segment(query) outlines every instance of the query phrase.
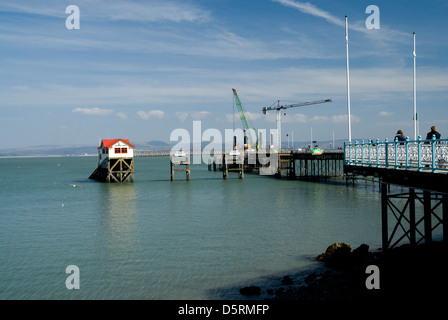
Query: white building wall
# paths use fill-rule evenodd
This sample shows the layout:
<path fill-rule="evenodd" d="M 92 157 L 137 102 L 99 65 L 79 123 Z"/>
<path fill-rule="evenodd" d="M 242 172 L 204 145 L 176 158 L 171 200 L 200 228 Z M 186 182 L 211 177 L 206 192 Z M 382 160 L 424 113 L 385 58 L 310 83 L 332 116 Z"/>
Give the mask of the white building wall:
<path fill-rule="evenodd" d="M 120 141 L 116 143 L 109 149 L 109 158 L 133 158 L 134 154 L 134 152 L 133 148 L 130 148 L 130 146 L 124 142 L 122 141 Z M 127 152 L 125 153 L 119 152 L 121 153 L 116 153 L 116 148 L 119 148 L 121 152 L 122 150 L 123 152 L 123 148 L 127 148 Z"/>

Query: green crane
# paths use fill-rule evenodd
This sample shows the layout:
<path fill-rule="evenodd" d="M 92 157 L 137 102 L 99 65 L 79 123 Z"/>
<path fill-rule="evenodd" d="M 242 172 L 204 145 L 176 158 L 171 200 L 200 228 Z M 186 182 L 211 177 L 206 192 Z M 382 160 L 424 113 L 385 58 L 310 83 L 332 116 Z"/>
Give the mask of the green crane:
<path fill-rule="evenodd" d="M 232 89 L 234 94 L 235 102 L 238 108 L 239 113 L 245 132 L 247 135 L 249 139 L 249 143 L 251 147 L 257 147 L 256 144 L 257 143 L 254 139 L 252 135 L 252 129 L 255 133 L 256 132 L 255 128 L 250 128 L 247 121 L 243 108 L 237 93 L 235 89 Z"/>

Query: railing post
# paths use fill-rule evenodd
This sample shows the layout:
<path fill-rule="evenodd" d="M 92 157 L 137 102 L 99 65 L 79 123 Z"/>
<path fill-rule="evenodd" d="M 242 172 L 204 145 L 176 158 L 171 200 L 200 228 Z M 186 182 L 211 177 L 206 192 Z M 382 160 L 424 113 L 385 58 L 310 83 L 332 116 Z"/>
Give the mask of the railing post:
<path fill-rule="evenodd" d="M 385 167 L 388 168 L 388 140 L 389 139 L 385 138 Z"/>
<path fill-rule="evenodd" d="M 376 139 L 376 166 L 379 167 L 379 139 Z"/>
<path fill-rule="evenodd" d="M 431 143 L 432 155 L 432 172 L 434 172 L 436 168 L 435 162 L 436 156 L 435 148 L 436 138 L 434 134 L 432 137 Z"/>
<path fill-rule="evenodd" d="M 422 170 L 421 159 L 421 140 L 422 138 L 419 134 L 418 139 L 417 145 L 418 153 L 418 171 L 421 171 Z"/>
<path fill-rule="evenodd" d="M 371 159 L 371 153 L 372 141 L 373 140 L 369 139 L 369 166 L 370 168 L 372 164 Z"/>
<path fill-rule="evenodd" d="M 346 150 L 347 152 L 346 147 L 346 143 L 344 140 L 344 157 L 343 162 L 344 160 L 344 165 L 347 165 L 346 157 L 347 155 L 347 154 Z"/>
<path fill-rule="evenodd" d="M 399 138 L 395 137 L 394 144 L 394 149 L 395 157 L 394 166 L 396 170 L 398 167 L 398 139 Z"/>
<path fill-rule="evenodd" d="M 361 160 L 363 166 L 364 164 L 364 140 L 361 140 Z"/>
<path fill-rule="evenodd" d="M 355 141 L 355 162 L 358 163 L 358 154 L 359 142 L 357 141 Z"/>
<path fill-rule="evenodd" d="M 352 155 L 351 157 L 352 149 L 352 143 L 350 140 L 348 144 L 349 148 L 349 163 L 351 166 L 352 162 Z"/>
<path fill-rule="evenodd" d="M 406 155 L 406 170 L 410 169 L 409 168 L 409 137 L 406 137 L 405 147 Z"/>

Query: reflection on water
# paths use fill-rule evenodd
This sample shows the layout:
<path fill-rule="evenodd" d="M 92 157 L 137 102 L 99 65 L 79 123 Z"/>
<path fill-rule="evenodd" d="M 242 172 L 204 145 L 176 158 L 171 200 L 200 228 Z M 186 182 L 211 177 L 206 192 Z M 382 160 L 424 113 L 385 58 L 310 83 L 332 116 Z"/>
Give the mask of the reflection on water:
<path fill-rule="evenodd" d="M 106 184 L 100 187 L 101 192 L 99 200 L 105 210 L 101 210 L 101 222 L 102 230 L 99 231 L 108 242 L 107 248 L 112 248 L 131 249 L 135 244 L 135 236 L 137 233 L 137 222 L 135 185 L 132 183 L 125 183 L 121 185 L 117 184 Z"/>

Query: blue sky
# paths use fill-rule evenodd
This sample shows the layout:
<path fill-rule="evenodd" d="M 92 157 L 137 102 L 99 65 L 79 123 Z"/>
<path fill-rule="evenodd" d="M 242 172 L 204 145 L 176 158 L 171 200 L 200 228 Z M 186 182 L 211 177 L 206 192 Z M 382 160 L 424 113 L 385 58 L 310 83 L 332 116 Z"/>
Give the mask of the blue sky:
<path fill-rule="evenodd" d="M 238 0 L 97 1 L 91 0 L 6 1 L 0 0 L 0 120 L 1 148 L 67 144 L 96 145 L 99 138 L 127 138 L 134 142 L 157 140 L 169 142 L 171 132 L 178 127 L 192 131 L 192 120 L 202 120 L 202 129 L 216 128 L 222 131 L 242 126 L 239 117 L 233 117 L 234 108 L 232 88 L 236 89 L 249 119 L 257 129 L 275 129 L 275 113 L 262 114 L 261 108 L 280 100 L 289 103 L 331 98 L 333 103 L 289 109 L 282 119 L 282 134 L 293 133 L 295 141 L 309 141 L 311 130 L 316 140 L 347 139 L 346 49 L 345 44 L 345 14 L 349 22 L 350 75 L 352 138 L 392 139 L 399 128 L 413 138 L 413 31 L 417 40 L 417 108 L 420 134 L 425 135 L 431 125 L 436 125 L 444 138 L 448 136 L 448 41 L 446 21 L 448 1 L 354 1 Z M 367 6 L 374 4 L 380 9 L 380 29 L 366 29 Z M 80 8 L 80 29 L 67 29 L 65 23 L 69 15 L 65 11 L 70 4 Z"/>

